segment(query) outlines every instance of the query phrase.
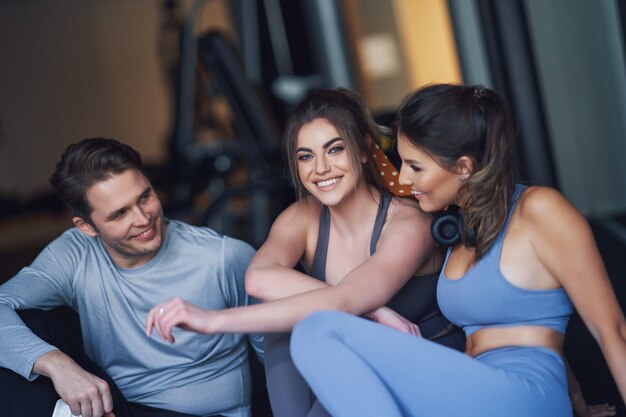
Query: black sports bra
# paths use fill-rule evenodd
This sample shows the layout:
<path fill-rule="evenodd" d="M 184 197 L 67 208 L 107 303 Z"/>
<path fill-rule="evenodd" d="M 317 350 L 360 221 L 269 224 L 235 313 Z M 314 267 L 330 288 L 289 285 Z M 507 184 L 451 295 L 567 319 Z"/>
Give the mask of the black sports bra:
<path fill-rule="evenodd" d="M 386 305 L 404 317 L 419 325 L 421 333 L 424 337 L 460 351 L 464 350 L 465 344 L 463 332 L 447 320 L 441 313 L 436 303 L 436 289 L 439 272 L 435 272 L 430 274 L 413 276 Z M 311 269 L 309 275 L 325 282 L 325 275 L 330 226 L 330 213 L 327 206 L 323 206 L 321 215 L 316 249 Z M 381 193 L 381 201 L 377 213 L 370 243 L 370 256 L 375 253 L 378 240 L 381 234 L 392 197 L 389 193 Z"/>
<path fill-rule="evenodd" d="M 327 257 L 329 237 L 330 227 L 330 214 L 328 206 L 323 206 L 320 220 L 317 244 L 315 253 L 309 275 L 325 282 L 326 263 Z M 381 193 L 381 201 L 377 212 L 370 242 L 370 256 L 374 254 L 376 250 L 376 246 L 384 225 L 387 213 L 392 197 L 389 193 Z"/>

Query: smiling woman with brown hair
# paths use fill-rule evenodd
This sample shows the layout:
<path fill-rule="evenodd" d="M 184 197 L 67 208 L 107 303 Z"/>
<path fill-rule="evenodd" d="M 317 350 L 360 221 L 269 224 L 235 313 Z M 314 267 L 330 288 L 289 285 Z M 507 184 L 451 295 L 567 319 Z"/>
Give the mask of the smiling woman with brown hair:
<path fill-rule="evenodd" d="M 413 322 L 427 315 L 432 318 L 420 326 L 425 336 L 448 334 L 447 321 L 439 315 L 435 303 L 435 284 L 442 259 L 429 232 L 431 217 L 420 210 L 415 201 L 399 199 L 387 191 L 375 159 L 381 159 L 381 167 L 388 163 L 380 150 L 376 128 L 360 95 L 345 89 L 315 91 L 293 110 L 285 130 L 285 156 L 300 199 L 284 211 L 275 221 L 268 238 L 252 260 L 246 275 L 247 292 L 265 302 L 248 308 L 213 311 L 199 310 L 181 300 L 173 300 L 153 309 L 147 323 L 148 332 L 154 327 L 161 336 L 172 342 L 172 326 L 178 326 L 207 333 L 226 332 L 289 332 L 298 321 L 314 311 L 334 309 L 365 316 L 415 336 L 421 331 Z M 268 386 L 275 417 L 321 416 L 327 414 L 311 394 L 308 387 L 293 366 L 288 349 L 290 333 L 266 334 L 265 355 Z M 457 334 L 440 341 L 462 350 L 463 339 Z M 387 184 L 396 181 L 397 173 L 389 170 Z M 299 262 L 305 272 L 294 269 Z"/>

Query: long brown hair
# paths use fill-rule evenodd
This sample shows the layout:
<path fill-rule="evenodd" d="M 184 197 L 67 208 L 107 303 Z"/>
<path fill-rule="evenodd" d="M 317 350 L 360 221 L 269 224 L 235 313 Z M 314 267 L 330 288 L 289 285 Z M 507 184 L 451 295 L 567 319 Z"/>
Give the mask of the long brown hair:
<path fill-rule="evenodd" d="M 460 157 L 467 156 L 474 162 L 474 170 L 459 191 L 463 199 L 462 213 L 464 224 L 463 238 L 467 243 L 470 230 L 475 232 L 476 260 L 485 254 L 504 226 L 508 214 L 515 185 L 515 134 L 512 117 L 505 102 L 493 91 L 480 85 L 468 86 L 438 84 L 424 87 L 406 97 L 398 108 L 396 123 L 397 132 L 403 134 L 415 146 L 431 155 L 443 168 L 453 171 L 456 163 Z"/>
<path fill-rule="evenodd" d="M 288 165 L 292 181 L 299 199 L 309 194 L 300 181 L 297 168 L 296 147 L 297 137 L 302 126 L 316 119 L 324 119 L 330 123 L 337 129 L 349 155 L 353 172 L 357 176 L 364 175 L 366 181 L 380 190 L 384 190 L 385 186 L 381 178 L 372 155 L 371 145 L 381 145 L 374 122 L 361 96 L 356 92 L 343 88 L 317 90 L 308 95 L 292 111 L 286 124 L 283 143 L 283 153 Z M 363 155 L 367 155 L 367 161 L 363 164 L 361 160 Z"/>

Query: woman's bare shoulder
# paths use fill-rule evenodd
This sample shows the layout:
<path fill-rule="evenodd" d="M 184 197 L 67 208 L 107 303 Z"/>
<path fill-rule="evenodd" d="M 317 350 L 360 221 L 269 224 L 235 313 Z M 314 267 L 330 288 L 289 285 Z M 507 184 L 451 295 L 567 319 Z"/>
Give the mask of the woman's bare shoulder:
<path fill-rule="evenodd" d="M 563 243 L 553 243 L 569 239 L 576 239 L 580 236 L 589 234 L 589 226 L 585 218 L 569 200 L 558 191 L 552 188 L 543 186 L 532 186 L 525 190 L 518 200 L 516 211 L 512 220 L 519 222 L 535 242 L 552 242 L 551 245 Z"/>
<path fill-rule="evenodd" d="M 558 191 L 552 188 L 544 186 L 530 186 L 523 192 L 518 201 L 519 212 L 521 217 L 531 222 L 538 222 L 542 223 L 547 220 L 557 220 L 564 215 L 579 215 L 578 210 Z"/>
<path fill-rule="evenodd" d="M 294 202 L 287 207 L 281 214 L 290 217 L 304 218 L 307 219 L 314 217 L 318 217 L 321 212 L 321 205 L 318 200 L 311 196 L 307 196 Z"/>
<path fill-rule="evenodd" d="M 407 216 L 413 216 L 430 221 L 432 215 L 424 211 L 420 208 L 419 203 L 415 200 L 411 198 L 393 198 L 391 205 L 395 204 L 396 210 L 397 212 Z"/>
<path fill-rule="evenodd" d="M 282 230 L 293 232 L 297 229 L 307 230 L 309 226 L 319 218 L 321 211 L 321 205 L 318 200 L 309 196 L 294 202 L 281 212 L 272 225 L 272 229 L 275 231 Z"/>
<path fill-rule="evenodd" d="M 432 214 L 425 212 L 419 207 L 419 203 L 413 199 L 405 198 L 393 198 L 391 205 L 393 211 L 390 215 L 390 222 L 392 221 L 397 224 L 404 224 L 406 223 L 417 224 L 429 227 L 432 220 Z"/>

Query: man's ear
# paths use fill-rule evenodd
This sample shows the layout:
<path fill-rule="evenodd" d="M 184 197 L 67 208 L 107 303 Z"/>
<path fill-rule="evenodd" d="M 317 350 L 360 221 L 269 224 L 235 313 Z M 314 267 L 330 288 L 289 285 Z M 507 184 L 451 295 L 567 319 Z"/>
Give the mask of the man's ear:
<path fill-rule="evenodd" d="M 72 221 L 77 228 L 82 232 L 88 236 L 93 237 L 97 236 L 98 234 L 96 230 L 89 222 L 82 218 L 77 216 L 76 216 L 72 218 Z"/>
<path fill-rule="evenodd" d="M 474 170 L 474 163 L 473 159 L 468 156 L 462 156 L 456 160 L 456 171 L 462 179 L 466 179 L 470 177 Z"/>

